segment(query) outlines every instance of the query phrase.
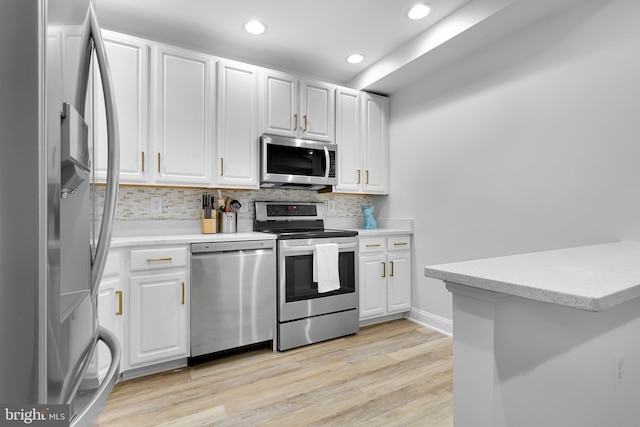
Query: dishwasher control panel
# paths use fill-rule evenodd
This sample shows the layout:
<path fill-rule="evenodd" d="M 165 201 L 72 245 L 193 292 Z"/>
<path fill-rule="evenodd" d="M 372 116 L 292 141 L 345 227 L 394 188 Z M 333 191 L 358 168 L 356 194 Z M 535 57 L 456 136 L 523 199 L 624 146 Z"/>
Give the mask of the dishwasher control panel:
<path fill-rule="evenodd" d="M 198 253 L 217 252 L 231 251 L 250 250 L 275 248 L 275 240 L 257 240 L 255 241 L 234 241 L 222 242 L 200 243 L 195 243 L 191 244 L 191 253 L 194 254 Z"/>

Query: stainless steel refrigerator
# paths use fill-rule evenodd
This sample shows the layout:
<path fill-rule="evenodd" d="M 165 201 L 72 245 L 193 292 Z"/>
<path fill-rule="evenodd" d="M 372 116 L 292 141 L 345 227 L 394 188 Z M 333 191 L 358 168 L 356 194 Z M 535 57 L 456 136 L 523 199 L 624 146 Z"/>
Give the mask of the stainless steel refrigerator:
<path fill-rule="evenodd" d="M 0 405 L 9 408 L 0 412 L 0 418 L 26 416 L 31 406 L 44 405 L 66 407 L 69 411 L 65 420 L 73 425 L 90 425 L 106 402 L 118 376 L 120 349 L 116 338 L 97 323 L 97 292 L 109 246 L 117 199 L 119 159 L 117 119 L 107 61 L 92 0 L 0 0 L 0 360 Z M 94 84 L 103 84 L 107 114 L 109 177 L 107 181 L 103 206 L 96 206 L 92 169 L 92 88 Z M 106 344 L 113 356 L 105 379 L 99 378 L 91 358 L 100 340 Z M 101 82 L 92 81 L 91 62 L 100 67 Z"/>

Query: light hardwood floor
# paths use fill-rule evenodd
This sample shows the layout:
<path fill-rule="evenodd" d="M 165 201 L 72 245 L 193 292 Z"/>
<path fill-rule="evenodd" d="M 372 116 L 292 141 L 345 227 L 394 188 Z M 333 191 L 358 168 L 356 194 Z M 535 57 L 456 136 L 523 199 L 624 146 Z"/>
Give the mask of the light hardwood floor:
<path fill-rule="evenodd" d="M 195 366 L 118 383 L 94 426 L 198 426 L 203 425 L 226 426 L 434 426 L 452 426 L 452 339 L 403 319 L 361 328 L 358 334 L 283 352 L 274 352 L 264 349 L 227 357 Z"/>

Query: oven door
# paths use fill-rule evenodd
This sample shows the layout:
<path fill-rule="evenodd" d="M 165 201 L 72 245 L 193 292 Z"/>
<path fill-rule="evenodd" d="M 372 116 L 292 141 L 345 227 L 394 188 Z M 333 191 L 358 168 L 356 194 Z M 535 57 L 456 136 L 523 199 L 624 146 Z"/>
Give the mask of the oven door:
<path fill-rule="evenodd" d="M 278 265 L 278 279 L 279 321 L 283 322 L 336 312 L 358 308 L 358 281 L 357 260 L 358 250 L 357 237 L 338 238 L 302 239 L 279 240 Z M 313 281 L 313 261 L 315 244 L 337 243 L 339 250 L 339 267 L 340 289 L 324 293 L 319 293 L 317 283 Z"/>

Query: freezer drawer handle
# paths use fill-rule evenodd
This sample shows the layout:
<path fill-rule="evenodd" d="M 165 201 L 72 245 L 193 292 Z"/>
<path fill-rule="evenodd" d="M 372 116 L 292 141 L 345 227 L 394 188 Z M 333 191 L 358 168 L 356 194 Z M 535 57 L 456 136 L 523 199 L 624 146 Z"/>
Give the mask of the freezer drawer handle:
<path fill-rule="evenodd" d="M 118 304 L 119 308 L 117 312 L 116 311 L 116 315 L 123 315 L 123 292 L 121 291 L 116 291 L 116 293 L 118 297 Z"/>
<path fill-rule="evenodd" d="M 172 257 L 167 257 L 165 258 L 151 258 L 147 259 L 148 264 L 149 263 L 156 262 L 165 262 L 172 261 Z"/>

